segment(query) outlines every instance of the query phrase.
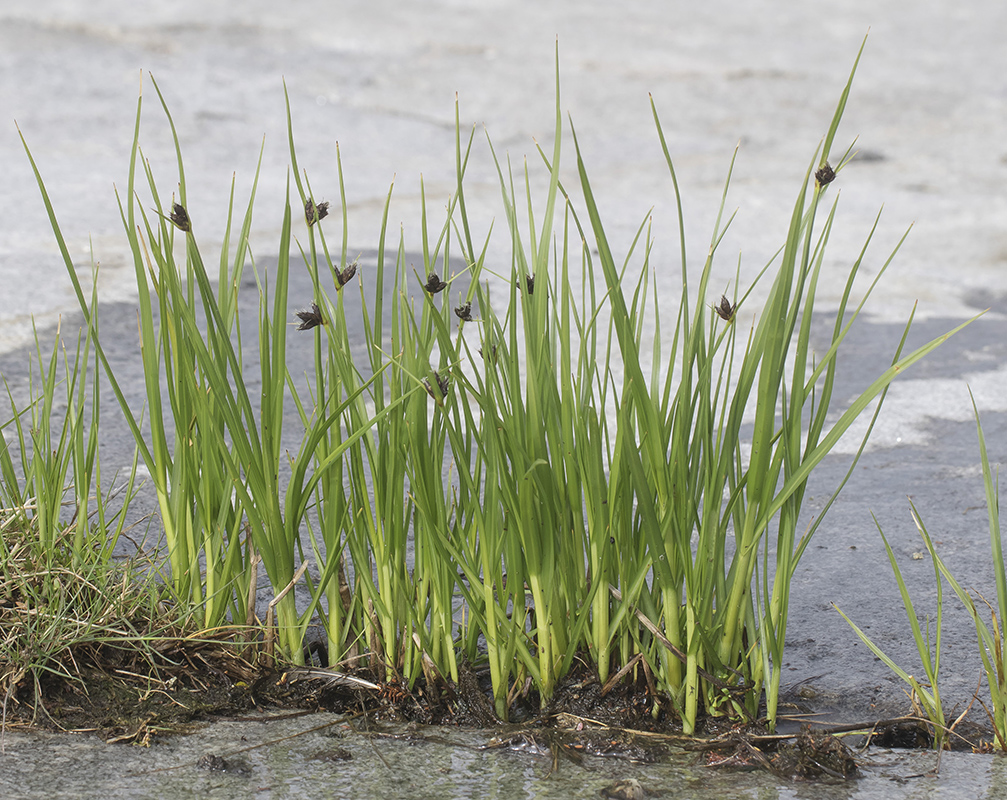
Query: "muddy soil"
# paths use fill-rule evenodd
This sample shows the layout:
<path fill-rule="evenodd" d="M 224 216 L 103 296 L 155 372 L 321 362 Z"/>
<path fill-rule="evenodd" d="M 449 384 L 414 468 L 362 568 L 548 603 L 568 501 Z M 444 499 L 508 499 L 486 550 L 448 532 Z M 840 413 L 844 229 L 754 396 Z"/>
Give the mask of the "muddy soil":
<path fill-rule="evenodd" d="M 859 777 L 856 749 L 871 743 L 885 747 L 931 747 L 933 737 L 924 722 L 908 717 L 837 727 L 799 725 L 799 714 L 783 719 L 779 733 L 770 734 L 756 724 L 732 725 L 718 719 L 705 719 L 697 736 L 687 738 L 663 699 L 652 697 L 644 679 L 619 684 L 606 693 L 588 670 L 575 671 L 558 689 L 555 700 L 544 709 L 531 691 L 514 706 L 514 721 L 504 724 L 496 717 L 488 691 L 488 677 L 463 663 L 459 682 L 410 688 L 314 667 L 281 669 L 255 662 L 233 646 L 221 643 L 181 644 L 159 648 L 163 660 L 155 665 L 133 653 L 108 647 L 83 649 L 72 656 L 79 669 L 73 680 L 47 672 L 23 681 L 7 699 L 6 730 L 38 730 L 94 734 L 108 744 L 154 746 L 174 735 L 193 733 L 211 721 L 246 722 L 300 717 L 324 712 L 335 713 L 356 732 L 441 744 L 443 725 L 479 731 L 486 741 L 479 749 L 506 751 L 551 759 L 555 770 L 563 763 L 582 766 L 586 757 L 617 759 L 632 764 L 658 764 L 686 750 L 694 753 L 693 764 L 720 770 L 763 771 L 787 780 L 836 782 Z M 195 765 L 200 769 L 229 773 L 245 769 L 242 761 L 206 751 Z M 982 750 L 982 731 L 974 729 L 952 740 L 956 749 Z M 612 785 L 608 797 L 642 797 L 631 780 Z M 343 751 L 334 746 L 324 757 L 337 760 Z M 854 732 L 852 739 L 834 736 Z"/>

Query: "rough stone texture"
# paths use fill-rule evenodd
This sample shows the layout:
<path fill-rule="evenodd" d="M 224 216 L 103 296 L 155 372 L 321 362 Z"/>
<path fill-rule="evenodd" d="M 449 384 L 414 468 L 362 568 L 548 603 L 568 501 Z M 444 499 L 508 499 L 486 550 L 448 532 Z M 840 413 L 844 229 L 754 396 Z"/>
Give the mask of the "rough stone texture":
<path fill-rule="evenodd" d="M 1007 448 L 1007 382 L 1004 371 L 1007 148 L 1004 142 L 1007 5 L 995 2 L 911 5 L 850 2 L 828 7 L 776 2 L 709 4 L 578 2 L 492 2 L 212 3 L 181 0 L 160 6 L 8 0 L 0 11 L 0 165 L 0 346 L 9 350 L 25 342 L 32 314 L 46 324 L 75 305 L 12 120 L 16 118 L 42 171 L 75 260 L 86 271 L 91 244 L 102 266 L 103 298 L 129 303 L 132 277 L 111 185 L 124 186 L 141 70 L 154 72 L 174 117 L 185 157 L 192 222 L 203 242 L 219 240 L 232 173 L 238 198 L 247 193 L 265 134 L 254 252 L 264 260 L 275 252 L 288 159 L 281 77 L 289 89 L 300 162 L 320 199 L 338 201 L 334 143 L 338 140 L 349 200 L 351 255 L 375 248 L 381 208 L 394 176 L 393 226 L 403 225 L 408 249 L 418 250 L 419 174 L 432 209 L 439 209 L 453 187 L 455 92 L 463 126 L 485 125 L 499 152 L 536 161 L 533 140 L 549 141 L 554 113 L 554 42 L 560 40 L 563 110 L 571 112 L 617 252 L 653 208 L 656 262 L 670 264 L 662 287 L 674 298 L 677 245 L 673 199 L 647 99 L 651 92 L 665 127 L 684 193 L 690 260 L 702 265 L 732 150 L 741 141 L 728 207 L 740 212 L 723 244 L 714 286 L 728 287 L 741 250 L 744 275 L 751 276 L 781 243 L 795 193 L 828 122 L 864 34 L 871 32 L 836 147 L 859 137 L 860 157 L 835 181 L 842 198 L 822 289 L 824 303 L 833 302 L 881 204 L 886 208 L 865 272 L 872 276 L 911 221 L 917 223 L 869 310 L 871 324 L 854 334 L 839 397 L 851 397 L 886 365 L 914 301 L 919 300 L 918 344 L 987 305 L 994 310 L 893 387 L 870 449 L 806 556 L 793 586 L 788 674 L 815 687 L 819 703 L 853 714 L 905 705 L 898 686 L 828 605 L 834 600 L 901 663 L 915 664 L 915 651 L 870 509 L 888 533 L 923 612 L 933 613 L 933 573 L 912 524 L 905 495 L 912 497 L 961 582 L 993 595 L 982 487 L 966 382 L 976 391 L 994 462 Z M 978 680 L 979 663 L 971 624 L 948 591 L 944 663 L 948 698 L 964 703 Z M 466 189 L 475 231 L 503 223 L 495 172 L 479 131 Z M 143 148 L 169 194 L 174 164 L 167 128 L 150 80 L 144 75 Z M 839 455 L 816 474 L 808 511 L 818 508 L 845 469 Z"/>

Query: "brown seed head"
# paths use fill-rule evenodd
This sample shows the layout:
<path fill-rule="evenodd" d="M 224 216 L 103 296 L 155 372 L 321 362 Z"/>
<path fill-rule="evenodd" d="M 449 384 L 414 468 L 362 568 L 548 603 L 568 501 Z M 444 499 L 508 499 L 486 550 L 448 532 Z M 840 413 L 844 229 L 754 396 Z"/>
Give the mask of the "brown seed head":
<path fill-rule="evenodd" d="M 306 222 L 309 227 L 327 216 L 329 207 L 329 202 L 322 202 L 316 205 L 310 197 L 305 204 L 305 214 Z"/>
<path fill-rule="evenodd" d="M 824 166 L 817 170 L 815 174 L 816 180 L 820 186 L 824 186 L 830 183 L 835 179 L 836 175 L 831 166 L 826 162 Z"/>
<path fill-rule="evenodd" d="M 479 348 L 478 351 L 479 355 L 485 360 L 489 359 L 495 362 L 497 354 L 497 346 L 494 344 L 489 347 L 488 352 L 484 352 L 484 348 Z"/>
<path fill-rule="evenodd" d="M 427 282 L 424 287 L 426 291 L 432 295 L 441 292 L 446 288 L 448 284 L 442 281 L 436 272 L 428 273 Z"/>
<path fill-rule="evenodd" d="M 343 270 L 336 275 L 340 288 L 348 283 L 356 273 L 357 269 L 357 262 L 354 262 L 350 264 Z"/>
<path fill-rule="evenodd" d="M 169 217 L 174 225 L 184 232 L 191 232 L 191 224 L 186 210 L 181 204 L 173 203 L 172 212 Z"/>
<path fill-rule="evenodd" d="M 728 322 L 732 321 L 735 315 L 737 304 L 732 305 L 725 295 L 722 295 L 720 302 L 712 307 L 718 315 L 724 320 Z"/>
<path fill-rule="evenodd" d="M 423 381 L 424 387 L 428 394 L 436 401 L 440 403 L 446 398 L 450 385 L 450 377 L 446 374 L 443 376 L 434 370 L 434 375 L 439 391 L 439 396 L 435 393 L 431 384 L 428 379 Z"/>
<path fill-rule="evenodd" d="M 472 321 L 471 310 L 471 303 L 466 303 L 454 309 L 454 312 L 459 319 L 463 321 Z"/>
<path fill-rule="evenodd" d="M 301 324 L 296 329 L 300 331 L 309 330 L 325 323 L 319 307 L 316 303 L 311 303 L 311 311 L 304 311 L 296 312 L 296 316 L 301 320 Z"/>
<path fill-rule="evenodd" d="M 435 372 L 435 376 L 440 390 L 443 397 L 446 397 L 450 386 L 450 379 L 449 375 L 445 373 L 443 376 Z"/>

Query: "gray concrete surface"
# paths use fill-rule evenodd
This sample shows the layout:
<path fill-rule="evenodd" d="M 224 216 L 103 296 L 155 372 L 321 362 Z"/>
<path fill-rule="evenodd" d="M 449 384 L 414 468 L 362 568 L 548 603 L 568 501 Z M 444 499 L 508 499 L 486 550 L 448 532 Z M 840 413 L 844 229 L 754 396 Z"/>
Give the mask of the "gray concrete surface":
<path fill-rule="evenodd" d="M 12 351 L 24 344 L 32 316 L 46 324 L 75 307 L 13 120 L 17 120 L 41 169 L 75 258 L 86 268 L 90 245 L 102 266 L 102 296 L 109 302 L 130 302 L 132 278 L 112 187 L 124 185 L 141 70 L 154 73 L 171 109 L 186 158 L 190 210 L 205 243 L 219 240 L 232 173 L 240 196 L 247 192 L 263 135 L 265 142 L 254 248 L 262 258 L 275 253 L 287 162 L 282 77 L 290 92 L 300 166 L 308 170 L 316 195 L 336 201 L 335 141 L 339 146 L 347 185 L 351 251 L 374 248 L 383 201 L 395 177 L 392 222 L 402 226 L 408 248 L 418 249 L 419 175 L 432 208 L 440 208 L 454 185 L 454 100 L 458 93 L 463 125 L 485 125 L 497 148 L 518 163 L 552 134 L 554 44 L 560 38 L 563 109 L 573 115 L 603 213 L 618 244 L 624 246 L 652 207 L 657 235 L 655 258 L 673 263 L 676 247 L 672 195 L 648 104 L 652 93 L 667 133 L 685 198 L 690 260 L 701 266 L 731 153 L 741 143 L 729 204 L 740 212 L 722 247 L 718 278 L 726 287 L 741 251 L 744 272 L 751 276 L 781 243 L 797 186 L 828 122 L 862 38 L 871 32 L 836 146 L 858 137 L 862 157 L 840 176 L 841 199 L 823 292 L 825 306 L 834 300 L 880 206 L 886 206 L 867 272 L 872 275 L 911 222 L 915 227 L 885 279 L 844 362 L 847 398 L 883 368 L 914 302 L 919 302 L 918 343 L 987 306 L 991 312 L 894 386 L 869 452 L 802 563 L 794 588 L 788 673 L 817 687 L 820 704 L 852 715 L 905 706 L 898 686 L 828 605 L 834 600 L 915 672 L 914 649 L 870 510 L 878 514 L 926 611 L 933 612 L 932 569 L 910 556 L 921 548 L 905 498 L 911 495 L 961 581 L 993 594 L 981 482 L 967 384 L 976 392 L 994 461 L 1003 461 L 1007 447 L 1007 374 L 1004 367 L 1007 285 L 1007 51 L 1002 45 L 1007 9 L 1002 3 L 850 2 L 829 6 L 771 1 L 740 3 L 483 2 L 201 3 L 184 0 L 155 7 L 101 0 L 90 3 L 6 1 L 0 13 L 0 346 Z M 972 625 L 949 597 L 944 668 L 952 701 L 966 702 L 979 677 Z M 496 180 L 486 149 L 478 142 L 466 189 L 476 230 L 503 223 Z M 165 188 L 172 185 L 173 154 L 150 81 L 144 76 L 143 146 Z M 844 469 L 838 456 L 816 475 L 813 496 L 823 498 Z"/>

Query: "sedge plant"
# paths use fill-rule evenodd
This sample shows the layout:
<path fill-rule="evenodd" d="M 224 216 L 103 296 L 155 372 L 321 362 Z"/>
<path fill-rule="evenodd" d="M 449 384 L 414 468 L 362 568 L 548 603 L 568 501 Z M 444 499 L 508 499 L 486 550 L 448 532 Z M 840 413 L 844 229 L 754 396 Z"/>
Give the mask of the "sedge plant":
<path fill-rule="evenodd" d="M 1004 563 L 1002 537 L 999 519 L 999 478 L 991 468 L 978 409 L 972 396 L 973 408 L 975 415 L 987 506 L 991 554 L 996 586 L 996 604 L 978 595 L 989 612 L 990 624 L 985 623 L 985 612 L 980 611 L 981 607 L 953 576 L 936 554 L 932 543 L 926 535 L 921 520 L 918 524 L 932 556 L 943 574 L 972 617 L 976 628 L 979 650 L 982 658 L 993 710 L 987 710 L 994 732 L 997 746 L 1007 753 L 1007 652 L 1004 626 L 1007 622 L 1007 570 Z"/>
<path fill-rule="evenodd" d="M 827 189 L 849 157 L 831 152 L 857 67 L 855 63 L 826 135 L 804 175 L 779 254 L 743 287 L 740 262 L 732 299 L 711 291 L 714 260 L 731 218 L 724 217 L 730 172 L 702 267 L 690 267 L 676 173 L 654 101 L 653 117 L 677 204 L 682 288 L 670 315 L 659 292 L 651 221 L 643 220 L 625 253 L 614 253 L 577 133 L 561 114 L 557 53 L 554 139 L 534 163 L 514 164 L 487 146 L 499 180 L 504 232 L 474 233 L 466 207 L 465 178 L 476 135 L 464 137 L 456 105 L 456 185 L 442 222 L 433 221 L 421 183 L 421 243 L 388 237 L 389 190 L 374 267 L 359 273 L 349 258 L 349 220 L 339 164 L 341 215 L 330 218 L 298 164 L 288 101 L 288 138 L 296 199 L 285 203 L 276 270 L 266 278 L 258 274 L 257 368 L 243 363 L 237 297 L 253 213 L 250 197 L 233 254 L 225 236 L 215 287 L 196 244 L 177 135 L 177 201 L 164 199 L 139 147 L 139 104 L 126 194 L 120 203 L 138 286 L 146 407 L 131 410 L 98 339 L 93 345 L 156 489 L 176 598 L 203 611 L 206 625 L 248 619 L 255 564 L 260 557 L 273 589 L 281 656 L 298 662 L 308 625 L 318 613 L 333 666 L 366 656 L 385 681 L 458 681 L 464 660 L 487 664 L 497 715 L 505 719 L 520 697 L 547 704 L 579 659 L 594 670 L 606 691 L 618 680 L 636 680 L 649 689 L 656 710 L 670 704 L 691 734 L 701 713 L 753 717 L 764 693 L 769 724 L 775 723 L 787 623 L 790 580 L 821 519 L 797 536 L 809 474 L 896 377 L 955 331 L 902 355 L 838 416 L 831 415 L 838 350 L 894 252 L 858 301 L 855 288 L 877 221 L 851 268 L 825 352 L 811 348 L 818 283 L 836 214 Z M 307 375 L 291 375 L 285 362 L 293 249 L 299 251 L 314 293 L 296 334 L 313 340 L 313 364 Z M 88 325 L 97 304 L 82 293 L 40 175 L 39 186 Z M 300 448 L 288 457 L 279 442 L 292 411 L 303 428 Z M 570 131 L 577 168 L 575 186 L 560 181 L 565 130 Z M 349 302 L 362 304 L 363 344 L 354 348 L 345 313 Z M 303 578 L 309 602 L 298 608 L 292 588 L 311 561 L 317 567 Z M 331 250 L 324 234 L 334 217 L 341 221 L 341 244 Z M 137 199 L 140 161 L 152 205 Z M 673 319 L 670 348 L 663 345 L 661 320 Z M 769 284 L 757 309 L 755 283 Z M 261 389 L 253 403 L 249 375 Z"/>
<path fill-rule="evenodd" d="M 942 749 L 946 742 L 948 730 L 940 690 L 939 679 L 943 614 L 943 591 L 938 558 L 932 549 L 932 542 L 911 502 L 913 517 L 932 557 L 936 584 L 936 611 L 932 632 L 929 619 L 925 630 L 921 627 L 917 611 L 893 551 L 876 518 L 872 516 L 880 534 L 900 592 L 925 677 L 921 680 L 900 666 L 890 657 L 859 627 L 837 606 L 833 606 L 870 650 L 910 688 L 910 697 L 930 722 L 933 730 L 933 740 L 935 748 Z"/>
<path fill-rule="evenodd" d="M 597 383 L 614 386 L 615 431 L 600 421 L 594 367 L 582 368 L 586 381 L 577 388 L 553 366 L 569 363 L 560 353 L 572 331 L 562 327 L 568 282 L 558 280 L 538 291 L 555 252 L 554 273 L 562 276 L 570 255 L 565 234 L 549 247 L 559 159 L 560 113 L 550 168 L 551 180 L 541 230 L 530 229 L 527 255 L 517 252 L 512 284 L 530 289 L 522 298 L 525 332 L 528 424 L 522 433 L 514 424 L 495 424 L 522 446 L 523 461 L 507 470 L 523 480 L 522 492 L 506 510 L 510 525 L 523 525 L 524 576 L 534 602 L 537 665 L 540 671 L 564 666 L 551 652 L 570 653 L 567 637 L 585 618 L 585 604 L 596 612 L 586 624 L 605 625 L 607 613 L 631 627 L 638 612 L 664 635 L 604 629 L 591 633 L 597 643 L 622 635 L 621 663 L 638 648 L 692 732 L 700 708 L 709 713 L 754 714 L 764 687 L 769 724 L 775 723 L 791 576 L 822 517 L 799 539 L 796 533 L 807 478 L 854 421 L 900 372 L 940 344 L 950 333 L 901 358 L 873 382 L 829 428 L 827 422 L 839 348 L 876 281 L 848 316 L 854 283 L 867 246 L 852 265 L 829 347 L 816 357 L 809 344 L 819 275 L 834 218 L 834 203 L 818 231 L 818 207 L 835 172 L 829 165 L 832 145 L 853 80 L 852 72 L 824 141 L 800 189 L 780 258 L 759 275 L 773 275 L 769 293 L 744 346 L 736 341 L 750 289 L 733 303 L 724 298 L 715 316 L 702 301 L 690 312 L 690 276 L 682 240 L 682 293 L 671 353 L 663 357 L 656 344 L 651 375 L 644 373 L 645 313 L 661 318 L 656 296 L 648 300 L 649 240 L 642 249 L 643 269 L 631 295 L 625 288 L 631 252 L 620 265 L 612 251 L 574 131 L 573 135 L 586 220 L 569 211 L 582 241 L 592 238 L 593 249 L 576 243 L 589 275 L 600 267 L 609 324 L 599 352 L 588 349 L 581 358 L 606 365 Z M 585 521 L 582 511 L 592 505 L 567 496 L 569 484 L 600 489 L 610 518 Z M 698 283 L 698 298 L 708 297 L 713 260 L 724 230 L 719 217 Z M 573 454 L 587 458 L 604 431 L 610 434 L 600 462 L 583 465 Z M 745 415 L 754 405 L 755 417 L 750 449 L 743 448 Z M 584 569 L 593 556 L 600 569 L 616 565 L 606 583 Z M 674 186 L 678 184 L 655 108 L 655 120 Z M 597 325 L 599 307 L 580 310 L 580 317 Z M 610 586 L 620 599 L 598 613 Z M 623 379 L 614 376 L 612 349 L 617 349 Z M 567 593 L 570 570 L 584 578 Z M 555 541 L 541 541 L 541 530 L 557 532 Z M 546 696 L 553 685 L 543 676 L 539 682 Z M 512 241 L 520 242 L 517 224 L 511 221 Z M 510 440 L 502 450 L 513 458 L 516 448 Z M 609 664 L 598 664 L 599 676 L 608 675 Z M 543 624 L 543 609 L 555 610 Z M 546 579 L 535 573 L 555 569 Z"/>
<path fill-rule="evenodd" d="M 801 189 L 784 246 L 776 270 L 769 297 L 744 347 L 737 344 L 737 304 L 724 299 L 713 316 L 702 301 L 690 312 L 691 284 L 683 255 L 683 292 L 670 356 L 655 348 L 650 376 L 643 371 L 648 312 L 661 318 L 649 260 L 651 245 L 646 224 L 620 264 L 614 260 L 574 133 L 585 219 L 559 178 L 562 120 L 558 98 L 553 152 L 541 154 L 549 174 L 540 210 L 527 164 L 518 191 L 512 166 L 497 159 L 512 269 L 500 275 L 508 302 L 499 317 L 489 301 L 490 285 L 476 288 L 480 346 L 475 354 L 466 336 L 451 336 L 436 263 L 424 237 L 424 270 L 411 289 L 423 299 L 391 327 L 395 370 L 426 386 L 430 397 L 404 413 L 402 436 L 378 437 L 374 461 L 402 460 L 393 472 L 376 471 L 374 495 L 406 493 L 416 555 L 412 575 L 401 559 L 388 564 L 387 538 L 371 539 L 374 564 L 353 558 L 376 618 L 412 602 L 382 641 L 400 648 L 386 663 L 403 664 L 410 649 L 432 629 L 428 547 L 456 566 L 439 574 L 465 599 L 462 644 L 472 654 L 476 632 L 484 638 L 497 711 L 504 717 L 514 696 L 533 686 L 545 704 L 579 653 L 586 653 L 603 682 L 640 654 L 649 679 L 669 695 L 691 733 L 699 712 L 754 715 L 764 688 L 770 725 L 775 719 L 791 576 L 819 521 L 798 540 L 796 529 L 807 477 L 854 421 L 900 372 L 940 344 L 950 333 L 895 361 L 833 424 L 826 427 L 839 347 L 875 284 L 847 316 L 864 249 L 851 268 L 830 345 L 817 361 L 809 346 L 817 282 L 834 219 L 834 204 L 817 231 L 818 204 L 835 173 L 827 161 L 852 81 L 852 73 L 823 146 Z M 463 167 L 470 153 L 458 137 L 459 185 L 433 252 L 448 252 L 453 233 L 473 281 L 481 278 L 486 247 L 477 254 L 464 211 Z M 696 294 L 708 297 L 713 258 L 724 231 L 719 218 Z M 755 405 L 755 442 L 747 454 L 743 435 L 745 414 Z M 431 491 L 423 476 L 443 476 L 447 464 L 458 476 Z M 638 245 L 642 261 L 635 284 L 627 280 Z M 570 275 L 582 269 L 581 298 L 572 292 Z M 472 309 L 466 302 L 455 311 L 463 326 Z M 431 363 L 430 337 L 437 337 L 438 367 Z M 439 538 L 427 539 L 427 522 L 440 529 Z M 427 424 L 445 418 L 446 435 Z M 430 659 L 451 675 L 452 661 Z M 477 425 L 477 450 L 467 445 Z M 735 299 L 744 308 L 749 292 Z"/>
<path fill-rule="evenodd" d="M 259 559 L 275 592 L 276 633 L 282 656 L 296 662 L 303 658 L 301 644 L 315 604 L 299 615 L 291 588 L 297 569 L 300 527 L 310 503 L 313 486 L 367 426 L 361 427 L 309 475 L 315 445 L 341 416 L 342 408 L 318 420 L 304 432 L 301 448 L 290 464 L 291 476 L 285 487 L 280 484 L 285 397 L 290 380 L 285 364 L 285 340 L 288 323 L 287 287 L 292 212 L 287 202 L 279 246 L 280 257 L 270 292 L 261 282 L 258 327 L 259 397 L 253 404 L 243 365 L 236 296 L 246 258 L 254 185 L 232 263 L 226 237 L 222 246 L 216 291 L 204 264 L 186 207 L 185 180 L 181 152 L 168 109 L 160 98 L 173 134 L 178 165 L 178 202 L 162 202 L 152 171 L 139 150 L 142 93 L 138 104 L 126 196 L 120 208 L 134 262 L 146 404 L 142 410 L 131 409 L 98 339 L 94 348 L 154 485 L 165 536 L 172 587 L 181 604 L 202 609 L 207 628 L 221 624 L 227 617 L 239 624 L 255 613 L 248 605 Z M 31 161 L 52 225 L 87 325 L 94 319 L 96 304 L 85 297 L 40 175 Z M 136 185 L 137 161 L 142 162 L 154 208 L 150 213 L 140 204 Z"/>
<path fill-rule="evenodd" d="M 958 581 L 938 553 L 931 536 L 914 504 L 910 503 L 913 520 L 934 566 L 936 589 L 937 614 L 933 641 L 923 637 L 910 595 L 897 565 L 890 545 L 879 527 L 903 600 L 928 682 L 925 686 L 885 654 L 841 611 L 842 615 L 865 644 L 897 675 L 911 687 L 913 694 L 934 728 L 935 747 L 945 745 L 947 731 L 937 682 L 941 649 L 942 578 L 947 581 L 970 615 L 974 623 L 992 708 L 986 707 L 997 748 L 1007 752 L 1007 671 L 1004 624 L 1007 614 L 1007 570 L 1004 565 L 1002 539 L 999 518 L 999 494 L 998 477 L 991 468 L 979 412 L 970 390 L 976 426 L 987 506 L 991 558 L 996 588 L 996 599 L 993 603 L 975 590 L 969 591 Z"/>

